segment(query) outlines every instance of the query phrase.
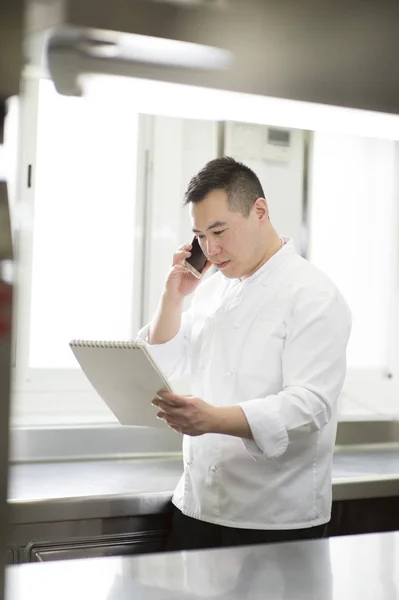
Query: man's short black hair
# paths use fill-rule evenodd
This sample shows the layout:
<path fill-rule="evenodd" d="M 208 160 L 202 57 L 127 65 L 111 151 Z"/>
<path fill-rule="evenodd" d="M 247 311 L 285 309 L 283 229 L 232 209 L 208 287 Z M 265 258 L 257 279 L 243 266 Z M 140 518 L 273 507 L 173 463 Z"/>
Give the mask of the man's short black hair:
<path fill-rule="evenodd" d="M 231 211 L 241 213 L 246 217 L 249 215 L 253 205 L 258 198 L 264 198 L 264 192 L 261 184 L 257 176 L 250 168 L 230 157 L 221 157 L 213 160 L 209 162 L 191 179 L 185 194 L 184 204 L 195 203 L 201 202 L 211 191 L 219 189 L 227 191 L 228 204 Z"/>

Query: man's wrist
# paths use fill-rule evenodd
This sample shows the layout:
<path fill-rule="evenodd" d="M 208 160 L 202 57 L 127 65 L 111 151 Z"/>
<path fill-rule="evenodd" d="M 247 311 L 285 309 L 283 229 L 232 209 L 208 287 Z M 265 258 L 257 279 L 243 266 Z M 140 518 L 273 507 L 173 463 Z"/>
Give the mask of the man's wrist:
<path fill-rule="evenodd" d="M 182 311 L 184 300 L 184 298 L 182 298 L 173 296 L 165 290 L 162 295 L 161 300 L 161 304 L 165 307 L 171 308 L 175 310 L 180 310 Z"/>
<path fill-rule="evenodd" d="M 243 437 L 247 439 L 253 439 L 252 433 L 244 412 L 241 407 L 237 405 L 223 407 L 217 406 L 212 406 L 212 418 L 211 433 L 216 433 L 235 436 L 238 437 Z"/>

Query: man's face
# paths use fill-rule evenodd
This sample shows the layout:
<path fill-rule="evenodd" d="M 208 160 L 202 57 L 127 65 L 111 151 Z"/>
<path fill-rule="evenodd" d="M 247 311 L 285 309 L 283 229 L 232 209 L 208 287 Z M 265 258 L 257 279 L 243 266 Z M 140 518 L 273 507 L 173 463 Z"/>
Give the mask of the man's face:
<path fill-rule="evenodd" d="M 261 232 L 268 217 L 267 212 L 267 206 L 264 200 L 257 201 L 257 205 L 264 203 L 266 213 L 262 215 L 262 206 L 254 206 L 249 216 L 245 218 L 240 212 L 233 212 L 229 209 L 227 194 L 225 190 L 213 190 L 201 202 L 190 204 L 193 231 L 197 236 L 202 249 L 207 258 L 219 269 L 226 278 L 243 278 L 252 274 L 262 258 L 262 241 Z"/>

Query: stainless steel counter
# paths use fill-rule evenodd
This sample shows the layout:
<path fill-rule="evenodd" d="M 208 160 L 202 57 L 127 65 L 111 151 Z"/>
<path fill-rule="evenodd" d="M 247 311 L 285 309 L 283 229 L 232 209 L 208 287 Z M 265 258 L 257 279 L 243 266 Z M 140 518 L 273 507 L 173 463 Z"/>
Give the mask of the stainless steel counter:
<path fill-rule="evenodd" d="M 380 497 L 399 496 L 399 444 L 355 447 L 341 447 L 336 449 L 333 464 L 333 500 L 343 500 Z"/>
<path fill-rule="evenodd" d="M 7 600 L 27 600 L 31 598 L 69 600 L 93 599 L 100 600 L 167 600 L 179 598 L 213 598 L 222 596 L 226 600 L 264 600 L 268 598 L 275 600 L 306 600 L 310 599 L 331 600 L 397 600 L 399 596 L 399 533 L 347 536 L 314 541 L 166 554 L 143 555 L 134 557 L 88 559 L 7 567 Z"/>
<path fill-rule="evenodd" d="M 11 469 L 9 480 L 9 493 L 10 519 L 12 524 L 47 522 L 63 520 L 77 520 L 160 513 L 167 510 L 174 489 L 182 473 L 183 468 L 181 457 L 172 458 L 149 458 L 114 460 L 28 464 L 14 465 Z"/>
<path fill-rule="evenodd" d="M 54 463 L 20 464 L 11 467 L 9 489 L 10 518 L 13 524 L 32 523 L 79 519 L 151 514 L 166 511 L 174 489 L 182 472 L 181 457 L 172 457 Z M 399 496 L 399 446 L 393 445 L 382 447 L 337 449 L 334 459 L 333 478 L 333 494 L 334 500 L 391 496 Z"/>

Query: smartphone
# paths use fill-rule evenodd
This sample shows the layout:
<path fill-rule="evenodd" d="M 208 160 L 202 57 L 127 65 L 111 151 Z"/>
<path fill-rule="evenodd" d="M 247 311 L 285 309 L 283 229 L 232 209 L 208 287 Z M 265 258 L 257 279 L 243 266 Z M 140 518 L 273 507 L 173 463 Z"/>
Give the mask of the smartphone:
<path fill-rule="evenodd" d="M 203 271 L 208 261 L 203 252 L 198 241 L 197 236 L 193 238 L 192 243 L 191 256 L 183 261 L 183 265 L 190 270 L 190 271 L 196 278 L 200 279 Z"/>

